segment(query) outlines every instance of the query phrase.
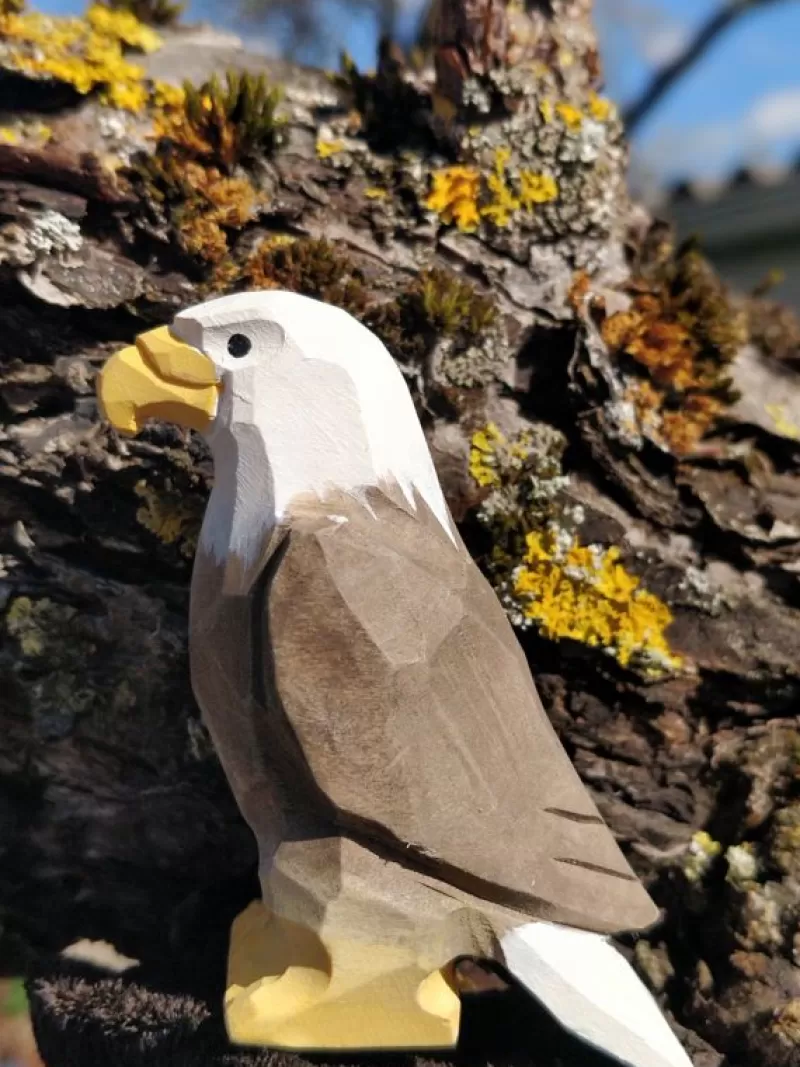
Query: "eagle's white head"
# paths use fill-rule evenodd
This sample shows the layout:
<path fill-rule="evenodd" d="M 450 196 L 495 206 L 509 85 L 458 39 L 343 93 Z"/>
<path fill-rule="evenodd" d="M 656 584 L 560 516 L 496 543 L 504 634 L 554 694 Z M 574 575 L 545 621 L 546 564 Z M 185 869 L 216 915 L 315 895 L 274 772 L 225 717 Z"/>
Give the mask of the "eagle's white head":
<path fill-rule="evenodd" d="M 424 435 L 402 374 L 380 340 L 344 310 L 283 290 L 225 296 L 180 312 L 171 326 L 147 332 L 105 364 L 98 392 L 106 416 L 119 430 L 136 433 L 146 419 L 156 417 L 199 430 L 211 444 L 215 465 L 215 487 L 203 526 L 200 545 L 220 560 L 234 554 L 247 566 L 269 528 L 284 518 L 294 497 L 311 493 L 322 499 L 335 490 L 360 495 L 369 487 L 395 483 L 410 502 L 421 497 L 450 533 L 451 522 Z"/>

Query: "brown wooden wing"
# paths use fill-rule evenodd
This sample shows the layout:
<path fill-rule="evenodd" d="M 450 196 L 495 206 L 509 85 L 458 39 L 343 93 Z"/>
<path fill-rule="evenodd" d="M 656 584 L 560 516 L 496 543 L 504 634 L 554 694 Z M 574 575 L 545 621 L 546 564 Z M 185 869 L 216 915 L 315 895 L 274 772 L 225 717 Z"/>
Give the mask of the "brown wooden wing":
<path fill-rule="evenodd" d="M 602 931 L 640 928 L 654 922 L 656 908 L 628 865 L 559 742 L 536 693 L 529 667 L 498 599 L 462 545 L 455 545 L 433 516 L 422 510 L 415 516 L 383 494 L 372 495 L 369 509 L 345 498 L 325 500 L 324 508 L 299 509 L 264 587 L 267 703 L 291 725 L 316 785 L 333 806 L 337 823 L 348 832 L 481 897 L 517 908 L 532 916 Z"/>

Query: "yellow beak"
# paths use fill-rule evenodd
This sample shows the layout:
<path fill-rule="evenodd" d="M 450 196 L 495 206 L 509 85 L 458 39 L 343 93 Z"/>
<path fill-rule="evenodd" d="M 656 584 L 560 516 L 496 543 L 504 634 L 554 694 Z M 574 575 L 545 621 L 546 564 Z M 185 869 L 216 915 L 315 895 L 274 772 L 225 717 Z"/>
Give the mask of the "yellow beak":
<path fill-rule="evenodd" d="M 115 428 L 123 432 L 137 433 L 147 419 L 155 418 L 198 430 L 206 429 L 215 415 L 221 386 L 213 363 L 207 356 L 173 336 L 167 327 L 160 327 L 139 335 L 134 346 L 124 348 L 109 359 L 99 375 L 98 395 L 102 412 Z"/>

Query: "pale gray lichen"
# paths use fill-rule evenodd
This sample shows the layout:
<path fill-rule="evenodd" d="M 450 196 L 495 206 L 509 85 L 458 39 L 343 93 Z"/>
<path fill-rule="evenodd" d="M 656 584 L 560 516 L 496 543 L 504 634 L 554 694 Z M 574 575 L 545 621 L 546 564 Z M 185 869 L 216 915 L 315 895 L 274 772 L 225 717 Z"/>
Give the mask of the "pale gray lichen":
<path fill-rule="evenodd" d="M 715 586 L 704 571 L 694 565 L 687 565 L 677 588 L 677 596 L 674 600 L 688 607 L 694 607 L 713 617 L 719 616 L 726 607 L 730 607 L 730 603 L 722 590 Z"/>
<path fill-rule="evenodd" d="M 731 846 L 724 852 L 728 867 L 726 879 L 729 883 L 737 888 L 744 888 L 747 884 L 757 880 L 759 872 L 759 862 L 752 843 L 745 842 L 741 844 Z"/>
<path fill-rule="evenodd" d="M 30 226 L 26 230 L 27 243 L 37 256 L 57 255 L 79 251 L 84 242 L 78 225 L 58 212 L 48 209 L 32 217 Z"/>
<path fill-rule="evenodd" d="M 785 940 L 784 927 L 789 911 L 795 903 L 795 895 L 792 890 L 778 882 L 768 882 L 763 885 L 748 884 L 739 922 L 741 928 L 740 939 L 744 947 L 751 951 L 773 951 L 782 947 Z"/>

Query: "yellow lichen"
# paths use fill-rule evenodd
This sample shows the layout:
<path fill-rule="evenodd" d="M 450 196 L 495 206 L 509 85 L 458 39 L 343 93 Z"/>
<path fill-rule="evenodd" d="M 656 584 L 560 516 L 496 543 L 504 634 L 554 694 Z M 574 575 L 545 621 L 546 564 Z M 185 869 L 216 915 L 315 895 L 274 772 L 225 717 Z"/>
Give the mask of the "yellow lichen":
<path fill-rule="evenodd" d="M 132 12 L 119 9 L 113 9 L 102 4 L 94 4 L 88 8 L 85 17 L 90 27 L 99 35 L 110 40 L 116 40 L 130 48 L 150 54 L 161 46 L 161 40 L 157 33 L 136 18 Z"/>
<path fill-rule="evenodd" d="M 615 106 L 611 101 L 592 92 L 589 97 L 589 112 L 592 118 L 601 122 L 605 122 L 613 118 L 616 114 L 616 110 Z"/>
<path fill-rule="evenodd" d="M 164 490 L 158 491 L 141 479 L 134 487 L 135 494 L 144 502 L 136 511 L 136 520 L 165 544 L 177 544 L 182 555 L 191 557 L 194 553 L 202 519 L 203 504 L 198 498 L 175 492 L 169 485 Z"/>
<path fill-rule="evenodd" d="M 526 553 L 514 579 L 514 592 L 521 602 L 524 616 L 535 622 L 543 635 L 554 640 L 568 638 L 595 647 L 601 647 L 614 656 L 623 667 L 638 657 L 654 663 L 661 669 L 679 667 L 681 660 L 671 653 L 664 633 L 673 618 L 669 609 L 656 595 L 640 588 L 640 579 L 629 573 L 620 562 L 620 549 L 583 546 L 574 538 L 564 545 L 556 530 L 532 531 L 526 537 Z"/>
<path fill-rule="evenodd" d="M 20 135 L 18 131 L 10 127 L 0 127 L 0 144 L 13 145 L 17 145 L 20 141 Z"/>
<path fill-rule="evenodd" d="M 785 437 L 797 440 L 800 439 L 800 428 L 788 417 L 786 406 L 782 404 L 766 404 L 765 409 L 766 413 L 770 416 L 778 433 Z"/>
<path fill-rule="evenodd" d="M 621 664 L 652 678 L 681 667 L 681 659 L 670 651 L 665 632 L 673 618 L 666 604 L 641 586 L 640 580 L 623 566 L 619 548 L 582 544 L 578 534 L 583 510 L 564 498 L 569 479 L 562 473 L 561 456 L 566 441 L 549 427 L 534 426 L 509 441 L 493 422 L 473 433 L 468 467 L 475 482 L 487 492 L 477 515 L 492 533 L 492 553 L 485 566 L 513 622 L 521 627 L 533 625 L 549 640 L 571 639 L 604 650 Z"/>
<path fill-rule="evenodd" d="M 389 195 L 388 190 L 378 187 L 366 187 L 363 194 L 369 199 L 376 200 L 385 200 Z"/>
<path fill-rule="evenodd" d="M 496 455 L 496 445 L 504 439 L 494 422 L 489 424 L 474 433 L 471 440 L 469 468 L 470 473 L 479 486 L 483 488 L 493 486 L 499 486 L 501 482 Z"/>
<path fill-rule="evenodd" d="M 316 141 L 316 153 L 319 159 L 324 160 L 342 152 L 345 147 L 343 140 L 335 140 L 331 141 L 323 140 Z"/>
<path fill-rule="evenodd" d="M 521 170 L 520 175 L 521 192 L 520 199 L 522 206 L 529 210 L 535 205 L 549 202 L 556 199 L 559 191 L 557 182 L 551 176 L 537 173 L 527 170 Z"/>
<path fill-rule="evenodd" d="M 154 109 L 158 112 L 173 112 L 178 111 L 185 106 L 185 89 L 181 86 L 177 86 L 169 83 L 157 82 L 153 89 L 152 102 Z"/>
<path fill-rule="evenodd" d="M 8 68 L 34 77 L 51 78 L 69 85 L 82 95 L 98 89 L 103 101 L 113 106 L 139 112 L 149 101 L 151 90 L 142 68 L 125 58 L 128 51 L 151 52 L 160 46 L 160 38 L 153 30 L 139 22 L 130 12 L 115 10 L 96 3 L 81 17 L 59 17 L 30 12 L 3 16 L 2 25 L 3 64 Z"/>
<path fill-rule="evenodd" d="M 553 122 L 555 113 L 554 111 L 554 107 L 551 100 L 547 98 L 543 98 L 539 103 L 539 109 L 541 116 L 545 123 L 549 124 Z"/>
<path fill-rule="evenodd" d="M 493 171 L 485 178 L 488 191 L 487 202 L 482 205 L 480 209 L 481 216 L 488 218 L 497 226 L 507 226 L 515 212 L 520 209 L 520 199 L 513 191 L 509 184 L 507 176 L 507 166 L 511 156 L 511 150 L 502 146 L 496 149 Z"/>
<path fill-rule="evenodd" d="M 432 189 L 425 202 L 426 207 L 437 214 L 445 224 L 455 223 L 461 232 L 472 232 L 476 230 L 480 221 L 478 206 L 481 179 L 479 171 L 473 167 L 461 165 L 455 165 L 435 171 L 432 176 Z"/>
<path fill-rule="evenodd" d="M 574 132 L 579 130 L 582 125 L 584 116 L 580 109 L 567 102 L 559 102 L 556 106 L 556 112 L 569 130 Z"/>
<path fill-rule="evenodd" d="M 722 851 L 721 843 L 713 839 L 708 832 L 703 830 L 695 832 L 692 837 L 683 865 L 684 874 L 689 882 L 700 882 Z"/>
<path fill-rule="evenodd" d="M 484 218 L 498 227 L 506 227 L 521 209 L 531 212 L 535 206 L 555 199 L 558 195 L 558 185 L 552 177 L 523 169 L 516 180 L 509 171 L 512 152 L 509 147 L 501 146 L 495 149 L 492 170 L 483 176 L 476 168 L 462 165 L 445 168 L 432 174 L 433 188 L 424 205 L 429 209 L 436 212 L 445 224 L 454 222 L 462 232 L 474 232 Z"/>

